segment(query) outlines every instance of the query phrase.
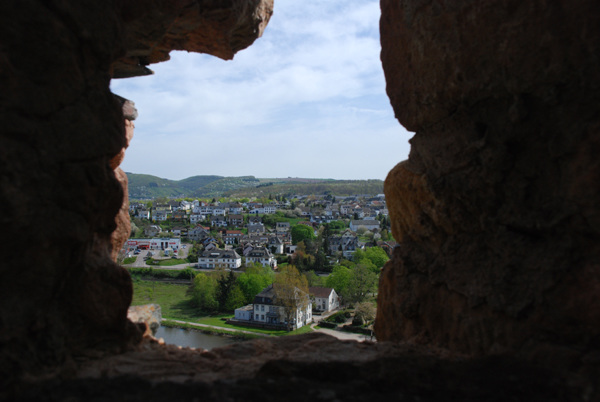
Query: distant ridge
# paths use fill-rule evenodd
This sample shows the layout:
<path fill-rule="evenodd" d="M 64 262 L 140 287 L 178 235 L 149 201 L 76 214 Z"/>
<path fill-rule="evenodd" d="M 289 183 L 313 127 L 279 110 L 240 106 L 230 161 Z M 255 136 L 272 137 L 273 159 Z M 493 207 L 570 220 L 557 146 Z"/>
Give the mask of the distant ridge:
<path fill-rule="evenodd" d="M 190 198 L 227 197 L 261 197 L 270 195 L 321 194 L 342 195 L 365 194 L 378 194 L 383 192 L 383 180 L 345 180 L 302 178 L 264 178 L 260 179 L 253 176 L 229 177 L 210 175 L 199 175 L 180 180 L 172 180 L 150 175 L 126 172 L 129 182 L 129 198 L 133 200 L 148 199 L 153 199 L 161 197 L 172 198 Z"/>

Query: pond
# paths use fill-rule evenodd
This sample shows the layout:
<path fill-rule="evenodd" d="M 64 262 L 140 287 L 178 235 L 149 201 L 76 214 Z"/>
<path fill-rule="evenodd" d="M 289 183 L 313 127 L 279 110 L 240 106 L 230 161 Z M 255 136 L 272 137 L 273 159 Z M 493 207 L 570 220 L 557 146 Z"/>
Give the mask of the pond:
<path fill-rule="evenodd" d="M 199 331 L 185 329 L 164 327 L 162 325 L 157 331 L 155 337 L 164 339 L 165 343 L 186 347 L 201 348 L 209 350 L 216 347 L 226 346 L 233 343 L 240 342 L 240 340 L 225 336 L 221 336 L 203 333 Z"/>

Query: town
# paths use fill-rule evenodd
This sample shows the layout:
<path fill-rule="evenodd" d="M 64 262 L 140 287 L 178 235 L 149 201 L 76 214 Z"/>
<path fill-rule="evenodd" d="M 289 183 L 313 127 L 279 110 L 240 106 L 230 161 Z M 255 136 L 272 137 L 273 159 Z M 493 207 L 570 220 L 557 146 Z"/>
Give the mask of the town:
<path fill-rule="evenodd" d="M 192 303 L 203 312 L 233 313 L 227 323 L 260 328 L 296 330 L 312 322 L 315 315 L 329 315 L 336 310 L 350 307 L 366 313 L 359 318 L 364 326 L 372 323 L 379 270 L 389 258 L 396 244 L 391 235 L 388 213 L 384 195 L 336 196 L 328 195 L 269 196 L 262 199 L 178 200 L 158 199 L 130 204 L 132 227 L 131 235 L 120 254 L 120 261 L 132 274 L 151 267 L 157 269 L 186 270 L 193 279 L 191 287 Z"/>

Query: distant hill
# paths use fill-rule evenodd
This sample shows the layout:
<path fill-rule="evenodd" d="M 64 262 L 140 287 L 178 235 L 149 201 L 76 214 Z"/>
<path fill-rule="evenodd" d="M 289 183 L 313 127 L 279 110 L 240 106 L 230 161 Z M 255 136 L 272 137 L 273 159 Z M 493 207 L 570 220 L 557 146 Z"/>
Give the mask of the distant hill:
<path fill-rule="evenodd" d="M 312 180 L 304 182 L 297 179 L 289 182 L 264 182 L 257 186 L 252 188 L 244 188 L 227 192 L 226 196 L 235 198 L 250 197 L 265 197 L 269 195 L 305 195 L 316 194 L 314 195 L 328 194 L 342 196 L 361 194 L 370 194 L 374 195 L 383 193 L 383 181 L 379 180 L 328 180 L 318 181 Z"/>
<path fill-rule="evenodd" d="M 176 198 L 202 198 L 227 196 L 232 197 L 258 197 L 270 195 L 315 194 L 350 195 L 355 194 L 378 194 L 383 192 L 383 180 L 345 180 L 290 178 L 267 178 L 259 179 L 252 176 L 233 177 L 213 176 L 195 176 L 180 180 L 171 180 L 143 174 L 127 173 L 129 181 L 129 199 L 154 199 L 159 197 Z"/>

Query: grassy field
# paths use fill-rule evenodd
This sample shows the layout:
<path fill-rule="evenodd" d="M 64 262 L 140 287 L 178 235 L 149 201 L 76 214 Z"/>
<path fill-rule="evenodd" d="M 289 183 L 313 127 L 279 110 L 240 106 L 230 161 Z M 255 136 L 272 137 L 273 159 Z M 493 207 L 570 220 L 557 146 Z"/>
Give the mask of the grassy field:
<path fill-rule="evenodd" d="M 176 259 L 170 258 L 172 259 L 161 260 L 157 260 L 159 261 L 158 264 L 160 266 L 172 266 L 176 265 L 185 264 L 189 263 L 189 261 L 185 259 L 175 258 Z"/>
<path fill-rule="evenodd" d="M 288 332 L 284 330 L 280 330 L 276 331 L 257 328 L 250 328 L 228 324 L 221 318 L 230 318 L 234 314 L 223 314 L 208 316 L 203 312 L 191 305 L 187 293 L 188 285 L 175 284 L 155 281 L 147 281 L 134 279 L 133 284 L 134 292 L 132 305 L 140 305 L 152 303 L 160 304 L 161 308 L 163 319 L 172 319 L 203 324 L 230 330 L 242 330 L 252 332 L 278 336 L 287 335 L 293 335 L 312 331 L 310 327 L 306 326 L 296 331 Z"/>

